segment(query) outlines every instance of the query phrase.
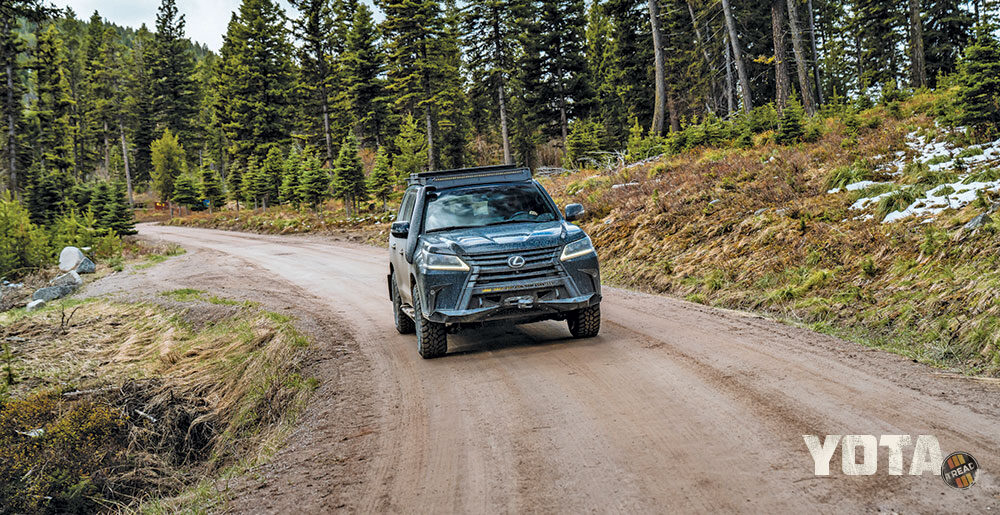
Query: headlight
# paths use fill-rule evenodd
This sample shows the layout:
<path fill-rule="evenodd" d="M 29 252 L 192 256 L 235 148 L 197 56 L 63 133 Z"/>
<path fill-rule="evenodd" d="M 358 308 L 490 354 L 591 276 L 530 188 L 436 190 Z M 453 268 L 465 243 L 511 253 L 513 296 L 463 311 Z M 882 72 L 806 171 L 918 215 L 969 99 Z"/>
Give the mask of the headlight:
<path fill-rule="evenodd" d="M 426 269 L 452 271 L 467 271 L 471 268 L 458 256 L 425 252 L 424 261 Z"/>
<path fill-rule="evenodd" d="M 560 261 L 564 261 L 587 255 L 596 252 L 589 237 L 583 237 L 585 238 L 570 243 L 565 246 L 560 257 Z"/>

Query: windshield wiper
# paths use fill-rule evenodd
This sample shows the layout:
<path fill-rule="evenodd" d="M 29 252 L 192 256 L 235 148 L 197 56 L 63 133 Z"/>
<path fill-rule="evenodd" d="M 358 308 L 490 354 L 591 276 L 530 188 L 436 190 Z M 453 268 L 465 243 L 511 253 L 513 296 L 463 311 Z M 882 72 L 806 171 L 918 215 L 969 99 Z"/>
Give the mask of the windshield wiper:
<path fill-rule="evenodd" d="M 425 234 L 426 233 L 455 230 L 480 227 L 482 226 L 471 226 L 465 225 L 467 226 L 449 226 L 431 229 L 425 230 Z"/>
<path fill-rule="evenodd" d="M 505 224 L 516 223 L 537 223 L 539 220 L 503 220 L 501 221 L 493 222 L 485 224 L 484 226 L 489 226 Z"/>

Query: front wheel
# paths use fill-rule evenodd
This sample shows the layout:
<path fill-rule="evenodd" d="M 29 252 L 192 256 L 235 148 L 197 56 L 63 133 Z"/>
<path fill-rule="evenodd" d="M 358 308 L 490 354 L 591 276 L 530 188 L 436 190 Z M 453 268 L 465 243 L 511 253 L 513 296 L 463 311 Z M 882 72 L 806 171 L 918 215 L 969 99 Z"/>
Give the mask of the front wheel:
<path fill-rule="evenodd" d="M 415 288 L 413 292 L 414 320 L 416 325 L 415 329 L 417 334 L 418 352 L 423 359 L 428 359 L 440 357 L 446 354 L 447 350 L 447 334 L 445 324 L 432 322 L 425 318 L 422 305 L 423 301 L 419 290 Z"/>
<path fill-rule="evenodd" d="M 581 309 L 571 313 L 567 319 L 570 332 L 576 338 L 588 338 L 597 336 L 600 329 L 601 320 L 600 305 L 595 305 L 590 307 Z"/>
<path fill-rule="evenodd" d="M 393 277 L 391 293 L 395 326 L 397 330 L 400 334 L 411 334 L 415 332 L 415 326 L 414 321 L 402 308 L 402 303 L 399 294 L 398 285 Z"/>

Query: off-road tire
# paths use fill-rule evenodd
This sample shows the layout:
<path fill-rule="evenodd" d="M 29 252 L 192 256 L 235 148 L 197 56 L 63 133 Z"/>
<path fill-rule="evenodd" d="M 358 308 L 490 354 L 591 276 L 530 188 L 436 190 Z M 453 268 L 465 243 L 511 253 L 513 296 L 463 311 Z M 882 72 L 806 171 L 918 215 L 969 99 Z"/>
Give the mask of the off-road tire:
<path fill-rule="evenodd" d="M 395 327 L 400 334 L 413 334 L 415 331 L 415 324 L 413 319 L 403 310 L 398 288 L 395 278 L 392 279 L 392 299 Z"/>
<path fill-rule="evenodd" d="M 601 319 L 600 306 L 597 305 L 581 309 L 571 313 L 567 319 L 569 329 L 574 338 L 588 338 L 597 336 L 600 329 Z"/>
<path fill-rule="evenodd" d="M 445 324 L 432 322 L 423 317 L 422 299 L 419 290 L 415 288 L 413 294 L 415 329 L 417 335 L 418 353 L 425 359 L 430 359 L 440 357 L 445 355 L 447 351 L 447 333 Z"/>

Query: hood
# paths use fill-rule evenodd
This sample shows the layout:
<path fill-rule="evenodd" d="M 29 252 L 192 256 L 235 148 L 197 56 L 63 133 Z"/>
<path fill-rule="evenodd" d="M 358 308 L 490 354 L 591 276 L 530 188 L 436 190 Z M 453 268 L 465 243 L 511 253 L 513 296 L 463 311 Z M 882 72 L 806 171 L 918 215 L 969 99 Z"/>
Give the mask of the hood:
<path fill-rule="evenodd" d="M 548 222 L 532 222 L 505 224 L 425 234 L 421 237 L 423 244 L 428 246 L 432 252 L 454 253 L 460 255 L 528 250 L 538 248 L 559 246 L 582 237 L 583 231 L 578 227 L 560 220 Z"/>

